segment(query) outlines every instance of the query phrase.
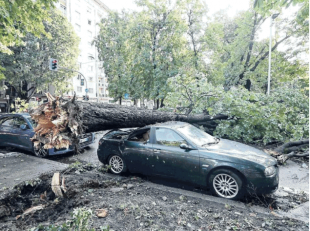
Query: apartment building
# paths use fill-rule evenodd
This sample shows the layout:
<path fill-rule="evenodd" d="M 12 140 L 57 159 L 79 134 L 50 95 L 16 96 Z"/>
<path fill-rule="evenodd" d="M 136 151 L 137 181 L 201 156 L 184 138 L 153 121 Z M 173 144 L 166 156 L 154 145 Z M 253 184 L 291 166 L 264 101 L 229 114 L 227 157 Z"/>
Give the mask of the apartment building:
<path fill-rule="evenodd" d="M 98 53 L 96 47 L 91 44 L 93 40 L 99 33 L 99 28 L 98 24 L 102 18 L 107 16 L 109 9 L 103 2 L 102 0 L 59 0 L 56 6 L 63 14 L 73 26 L 77 34 L 81 39 L 79 48 L 80 50 L 80 54 L 78 59 L 79 65 L 79 71 L 84 75 L 77 74 L 72 80 L 73 91 L 68 93 L 67 97 L 71 97 L 75 91 L 79 99 L 82 99 L 86 92 L 89 97 L 89 101 L 111 103 L 114 99 L 109 97 L 108 89 L 108 82 L 101 67 L 103 63 L 98 60 Z"/>

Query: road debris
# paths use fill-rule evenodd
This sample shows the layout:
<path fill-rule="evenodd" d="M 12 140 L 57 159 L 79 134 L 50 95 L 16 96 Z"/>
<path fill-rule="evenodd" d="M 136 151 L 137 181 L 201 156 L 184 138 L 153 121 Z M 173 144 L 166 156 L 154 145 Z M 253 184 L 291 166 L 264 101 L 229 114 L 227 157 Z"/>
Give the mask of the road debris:
<path fill-rule="evenodd" d="M 108 211 L 105 209 L 97 209 L 96 212 L 96 216 L 99 217 L 104 218 L 108 215 Z"/>

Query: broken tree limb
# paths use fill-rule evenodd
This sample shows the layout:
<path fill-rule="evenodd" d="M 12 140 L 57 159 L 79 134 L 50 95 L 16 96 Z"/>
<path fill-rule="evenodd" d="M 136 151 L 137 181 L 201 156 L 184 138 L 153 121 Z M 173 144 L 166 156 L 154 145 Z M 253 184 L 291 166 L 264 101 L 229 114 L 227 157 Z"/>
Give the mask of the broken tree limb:
<path fill-rule="evenodd" d="M 60 198 L 64 197 L 64 195 L 66 191 L 66 189 L 64 183 L 64 177 L 62 178 L 62 182 L 61 184 L 60 178 L 60 174 L 59 172 L 55 172 L 53 176 L 51 185 L 52 189 L 52 190 L 56 196 L 57 197 L 62 197 Z"/>
<path fill-rule="evenodd" d="M 75 100 L 75 95 L 71 101 L 65 101 L 58 97 L 53 97 L 47 92 L 48 102 L 41 105 L 30 113 L 31 117 L 38 123 L 35 129 L 35 134 L 32 140 L 36 148 L 39 144 L 43 144 L 45 149 L 54 148 L 67 148 L 72 144 L 78 151 L 79 135 L 86 133 L 112 129 L 123 128 L 141 127 L 152 124 L 170 121 L 181 121 L 204 126 L 211 133 L 216 127 L 216 121 L 226 119 L 230 119 L 225 115 L 217 115 L 213 117 L 205 114 L 191 115 L 183 115 L 154 110 L 142 109 L 134 106 L 130 107 L 116 105 L 87 102 L 79 102 Z"/>
<path fill-rule="evenodd" d="M 279 153 L 287 153 L 289 152 L 301 150 L 302 148 L 309 147 L 309 139 L 305 140 L 304 140 L 288 142 L 278 147 L 273 151 L 275 151 Z"/>
<path fill-rule="evenodd" d="M 268 153 L 278 159 L 278 163 L 283 164 L 290 158 L 293 157 L 304 157 L 308 156 L 309 158 L 309 140 L 307 139 L 308 140 L 293 141 L 285 143 L 282 145 L 273 150 L 264 150 Z"/>

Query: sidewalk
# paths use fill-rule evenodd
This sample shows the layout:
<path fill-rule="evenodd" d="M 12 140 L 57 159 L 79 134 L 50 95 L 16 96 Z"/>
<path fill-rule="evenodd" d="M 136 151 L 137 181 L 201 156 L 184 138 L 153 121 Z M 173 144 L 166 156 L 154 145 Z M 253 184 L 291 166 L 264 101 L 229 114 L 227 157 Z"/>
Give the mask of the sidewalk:
<path fill-rule="evenodd" d="M 12 187 L 17 184 L 26 180 L 29 180 L 38 177 L 40 174 L 52 171 L 59 171 L 64 169 L 69 166 L 66 164 L 60 163 L 50 160 L 40 158 L 20 153 L 16 152 L 10 152 L 2 155 L 0 152 L 0 191 L 3 189 Z"/>

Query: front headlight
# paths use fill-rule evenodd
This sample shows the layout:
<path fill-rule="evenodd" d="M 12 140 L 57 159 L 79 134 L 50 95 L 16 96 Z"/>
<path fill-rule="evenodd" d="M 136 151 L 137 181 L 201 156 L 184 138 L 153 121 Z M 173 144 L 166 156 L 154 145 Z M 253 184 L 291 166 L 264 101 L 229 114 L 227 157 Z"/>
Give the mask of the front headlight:
<path fill-rule="evenodd" d="M 276 168 L 273 166 L 269 166 L 271 167 L 267 167 L 265 170 L 265 175 L 268 176 L 274 175 L 276 171 Z"/>

